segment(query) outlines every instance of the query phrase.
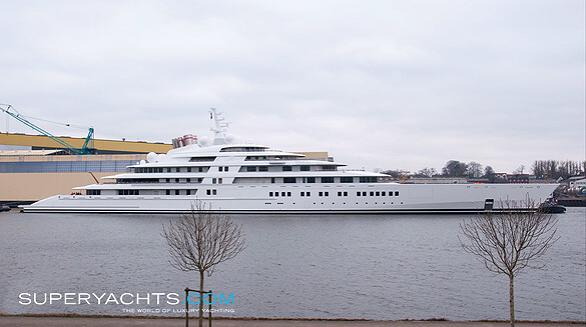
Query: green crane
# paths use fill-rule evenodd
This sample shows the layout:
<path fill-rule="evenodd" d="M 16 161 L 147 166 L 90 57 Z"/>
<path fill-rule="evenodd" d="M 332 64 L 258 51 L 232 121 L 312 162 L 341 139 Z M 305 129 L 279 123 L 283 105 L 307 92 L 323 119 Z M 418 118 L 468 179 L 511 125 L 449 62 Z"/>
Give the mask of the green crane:
<path fill-rule="evenodd" d="M 62 146 L 67 149 L 70 153 L 78 155 L 84 155 L 96 153 L 93 147 L 93 143 L 94 129 L 90 127 L 87 135 L 81 149 L 75 147 L 61 138 L 55 136 L 49 132 L 26 119 L 25 117 L 17 111 L 10 105 L 0 104 L 0 110 L 29 127 L 44 135 L 48 137 Z M 66 126 L 70 126 L 70 124 L 65 124 Z"/>

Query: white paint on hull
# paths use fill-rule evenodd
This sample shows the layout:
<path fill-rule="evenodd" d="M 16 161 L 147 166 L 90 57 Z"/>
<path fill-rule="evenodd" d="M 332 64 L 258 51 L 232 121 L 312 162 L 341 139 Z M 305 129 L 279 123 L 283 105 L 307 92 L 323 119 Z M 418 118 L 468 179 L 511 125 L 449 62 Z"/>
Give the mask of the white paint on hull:
<path fill-rule="evenodd" d="M 26 212 L 106 212 L 129 213 L 169 213 L 188 212 L 198 200 L 210 207 L 212 211 L 224 213 L 272 213 L 303 214 L 320 213 L 447 213 L 480 212 L 485 211 L 485 200 L 490 199 L 494 200 L 494 210 L 498 210 L 501 201 L 509 200 L 522 205 L 528 198 L 537 202 L 544 202 L 551 194 L 558 184 L 429 184 L 362 183 L 333 185 L 315 184 L 306 184 L 284 185 L 280 184 L 244 185 L 231 184 L 223 185 L 200 185 L 197 195 L 185 196 L 106 196 L 60 195 L 48 198 L 21 208 Z M 217 189 L 217 196 L 201 196 L 208 189 Z M 268 192 L 290 193 L 291 196 L 270 197 Z M 300 196 L 301 192 L 311 192 L 311 196 Z M 328 196 L 318 196 L 319 192 L 328 192 Z M 367 196 L 358 196 L 356 192 L 366 192 Z M 370 195 L 385 192 L 386 196 Z M 390 191 L 394 196 L 388 196 Z M 400 192 L 396 197 L 395 192 Z"/>

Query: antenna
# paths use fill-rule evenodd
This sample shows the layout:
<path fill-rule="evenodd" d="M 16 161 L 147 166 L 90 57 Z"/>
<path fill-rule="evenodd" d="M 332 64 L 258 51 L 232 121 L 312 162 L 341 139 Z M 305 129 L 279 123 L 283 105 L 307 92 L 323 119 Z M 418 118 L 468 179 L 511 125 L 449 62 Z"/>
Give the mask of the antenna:
<path fill-rule="evenodd" d="M 215 145 L 224 144 L 228 143 L 226 142 L 227 134 L 226 136 L 227 129 L 230 123 L 226 122 L 222 112 L 218 112 L 216 108 L 210 108 L 210 119 L 214 119 L 214 125 L 211 129 L 214 133 L 214 137 L 213 144 Z"/>

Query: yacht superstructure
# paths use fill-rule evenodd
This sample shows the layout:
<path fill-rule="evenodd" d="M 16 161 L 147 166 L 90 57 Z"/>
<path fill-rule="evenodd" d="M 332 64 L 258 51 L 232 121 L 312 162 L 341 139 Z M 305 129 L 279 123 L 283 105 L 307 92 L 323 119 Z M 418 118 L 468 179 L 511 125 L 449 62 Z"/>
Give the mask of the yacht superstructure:
<path fill-rule="evenodd" d="M 106 212 L 129 213 L 174 213 L 191 211 L 196 203 L 203 203 L 206 210 L 225 213 L 450 213 L 481 212 L 487 210 L 500 210 L 499 203 L 506 200 L 522 203 L 528 198 L 543 203 L 551 194 L 558 184 L 402 184 L 383 181 L 387 175 L 372 172 L 341 169 L 346 165 L 334 162 L 310 159 L 301 154 L 281 151 L 260 144 L 232 143 L 221 114 L 214 110 L 210 113 L 215 122 L 213 141 L 208 144 L 191 135 L 173 141 L 176 148 L 165 154 L 148 153 L 147 160 L 128 167 L 128 172 L 105 177 L 105 183 L 88 185 L 74 188 L 80 194 L 68 195 L 56 195 L 21 208 L 26 212 Z"/>

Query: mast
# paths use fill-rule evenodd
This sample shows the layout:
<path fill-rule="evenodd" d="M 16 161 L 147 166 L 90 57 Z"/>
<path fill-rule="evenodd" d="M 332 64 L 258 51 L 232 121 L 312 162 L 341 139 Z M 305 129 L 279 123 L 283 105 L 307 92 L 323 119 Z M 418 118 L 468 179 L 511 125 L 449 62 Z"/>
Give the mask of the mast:
<path fill-rule="evenodd" d="M 211 128 L 211 131 L 214 132 L 214 137 L 213 144 L 216 145 L 227 144 L 227 134 L 226 134 L 229 123 L 225 121 L 225 119 L 222 112 L 218 112 L 215 108 L 210 108 L 210 119 L 214 119 L 214 127 Z"/>

